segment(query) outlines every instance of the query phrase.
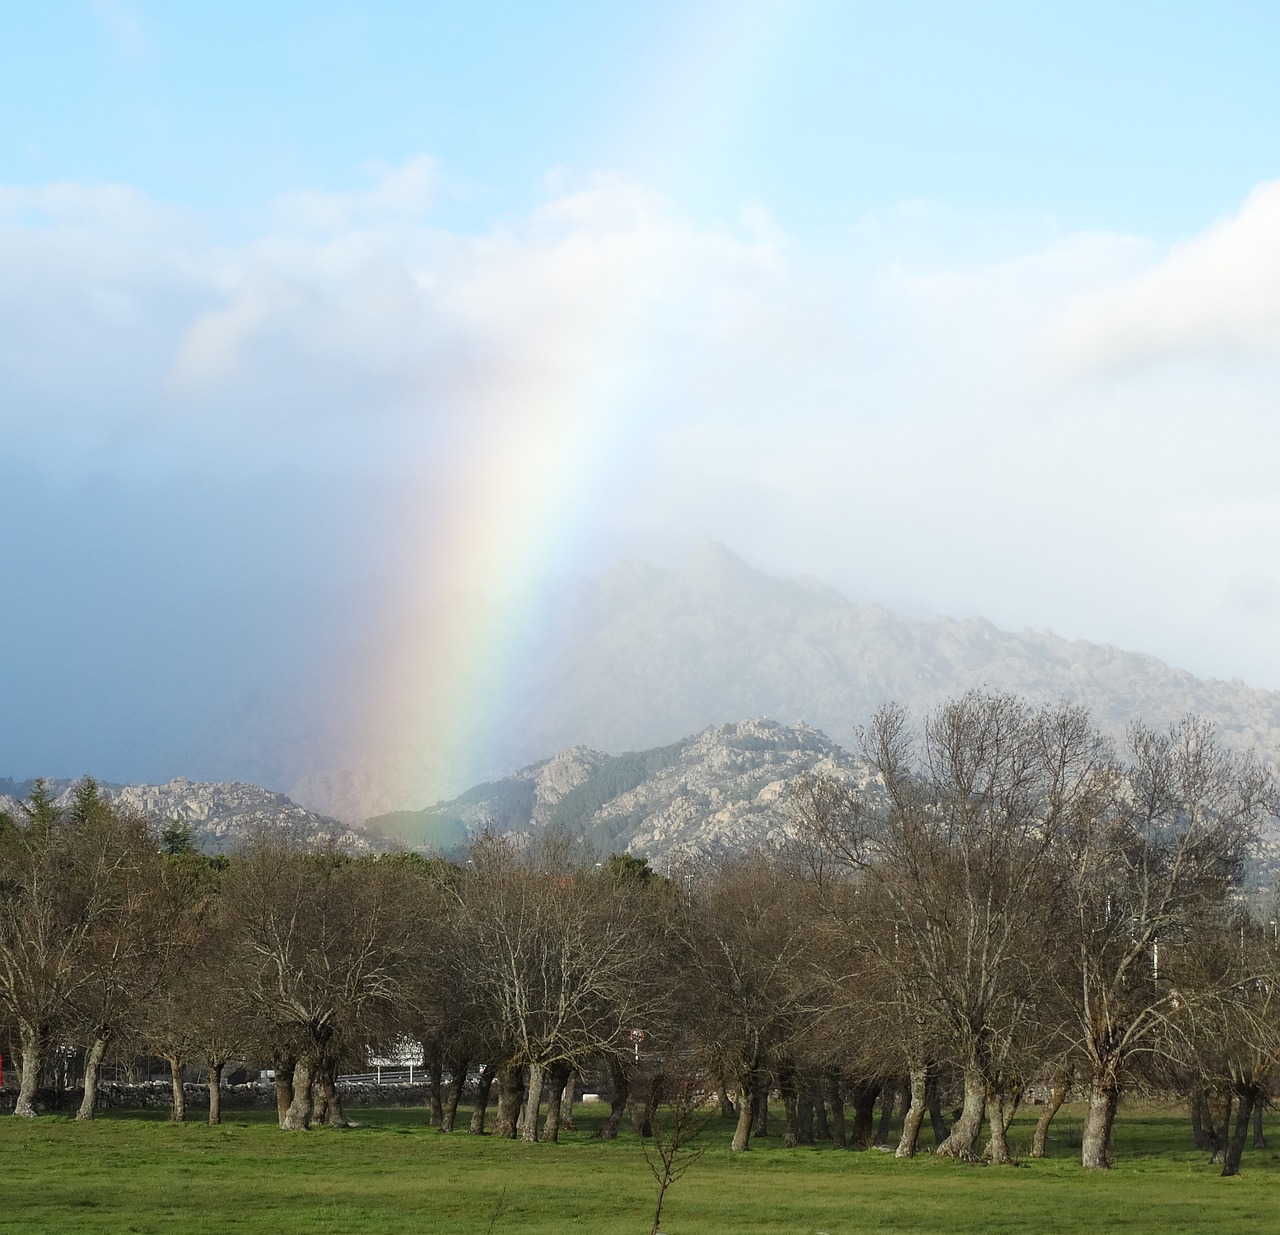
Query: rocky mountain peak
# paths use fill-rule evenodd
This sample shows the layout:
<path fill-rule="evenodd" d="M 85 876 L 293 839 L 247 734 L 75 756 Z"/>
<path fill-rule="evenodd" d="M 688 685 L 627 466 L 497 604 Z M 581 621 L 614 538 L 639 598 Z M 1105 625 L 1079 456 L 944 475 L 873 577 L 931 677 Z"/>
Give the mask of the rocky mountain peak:
<path fill-rule="evenodd" d="M 520 771 L 515 776 L 531 778 L 534 784 L 538 813 L 545 814 L 559 803 L 567 793 L 587 780 L 609 757 L 604 753 L 579 745 L 563 751 L 545 762 Z"/>
<path fill-rule="evenodd" d="M 861 784 L 868 778 L 865 766 L 820 731 L 804 724 L 789 727 L 767 716 L 713 726 L 668 746 L 610 756 L 580 746 L 421 812 L 404 812 L 370 822 L 375 826 L 443 848 L 458 845 L 484 825 L 519 833 L 554 826 L 582 832 L 603 852 L 630 852 L 660 859 L 676 853 L 714 853 L 776 842 L 787 834 L 789 788 L 803 775 L 816 773 Z M 559 793 L 554 802 L 540 787 L 549 781 Z"/>

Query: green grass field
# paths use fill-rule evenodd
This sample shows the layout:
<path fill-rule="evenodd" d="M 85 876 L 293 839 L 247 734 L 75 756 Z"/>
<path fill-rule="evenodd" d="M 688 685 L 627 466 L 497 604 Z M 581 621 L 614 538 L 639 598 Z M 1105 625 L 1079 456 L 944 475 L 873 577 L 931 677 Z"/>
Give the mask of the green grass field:
<path fill-rule="evenodd" d="M 232 1113 L 224 1126 L 169 1125 L 161 1114 L 103 1116 L 90 1125 L 55 1116 L 29 1122 L 0 1116 L 0 1230 L 31 1232 L 397 1232 L 648 1235 L 655 1188 L 634 1136 L 600 1143 L 591 1136 L 601 1108 L 581 1108 L 576 1131 L 556 1147 L 441 1133 L 426 1128 L 422 1110 L 349 1111 L 368 1127 L 290 1135 L 279 1132 L 267 1112 Z M 730 1155 L 728 1123 L 712 1124 L 706 1154 L 669 1193 L 662 1226 L 669 1235 L 764 1232 L 839 1235 L 876 1231 L 906 1233 L 1069 1232 L 1280 1232 L 1280 1150 L 1246 1151 L 1243 1175 L 1226 1181 L 1191 1147 L 1187 1123 L 1180 1111 L 1123 1109 L 1117 1123 L 1116 1170 L 1092 1176 L 1078 1168 L 1079 1118 L 1066 1108 L 1055 1125 L 1048 1159 L 1002 1169 L 951 1163 L 926 1155 L 905 1163 L 879 1151 L 781 1150 L 776 1137 L 764 1138 L 746 1155 Z M 1011 1144 L 1026 1153 L 1035 1110 L 1015 1123 Z M 1280 1126 L 1268 1131 L 1280 1147 Z"/>

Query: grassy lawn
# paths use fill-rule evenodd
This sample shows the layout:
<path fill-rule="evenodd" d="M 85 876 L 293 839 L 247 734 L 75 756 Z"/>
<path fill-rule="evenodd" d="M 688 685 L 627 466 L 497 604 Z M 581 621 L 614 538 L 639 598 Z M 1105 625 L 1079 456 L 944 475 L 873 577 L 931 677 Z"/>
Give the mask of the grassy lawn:
<path fill-rule="evenodd" d="M 0 1230 L 31 1232 L 390 1232 L 648 1235 L 655 1187 L 633 1136 L 609 1144 L 591 1139 L 600 1108 L 585 1108 L 559 1147 L 440 1134 L 425 1127 L 422 1110 L 349 1111 L 367 1128 L 286 1135 L 266 1112 L 231 1112 L 223 1127 L 167 1124 L 162 1115 L 106 1115 L 84 1126 L 58 1115 L 30 1122 L 0 1116 Z M 1222 1229 L 1237 1235 L 1280 1231 L 1280 1151 L 1246 1151 L 1243 1176 L 1226 1181 L 1191 1148 L 1187 1121 L 1180 1111 L 1123 1108 L 1117 1124 L 1116 1170 L 1088 1176 L 1078 1167 L 1079 1115 L 1066 1107 L 1055 1126 L 1048 1159 L 1005 1169 L 967 1166 L 924 1156 L 897 1163 L 890 1154 L 819 1149 L 780 1150 L 777 1137 L 764 1138 L 745 1156 L 728 1153 L 729 1125 L 718 1121 L 707 1134 L 709 1151 L 669 1193 L 662 1227 L 671 1235 L 778 1233 L 852 1235 L 856 1232 L 953 1233 L 1116 1231 L 1165 1235 Z M 1034 1109 L 1011 1132 L 1013 1148 L 1027 1152 Z M 1268 1132 L 1280 1146 L 1280 1126 Z"/>

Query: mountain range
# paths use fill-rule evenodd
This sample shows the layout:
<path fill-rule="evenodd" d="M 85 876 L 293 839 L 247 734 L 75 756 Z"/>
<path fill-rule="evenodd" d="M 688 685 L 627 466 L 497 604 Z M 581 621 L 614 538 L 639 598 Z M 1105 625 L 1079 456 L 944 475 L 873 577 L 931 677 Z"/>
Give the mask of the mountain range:
<path fill-rule="evenodd" d="M 285 835 L 309 848 L 330 844 L 355 853 L 376 851 L 385 847 L 385 842 L 361 829 L 307 810 L 281 794 L 254 785 L 236 782 L 206 783 L 179 777 L 164 785 L 98 785 L 101 795 L 150 821 L 158 830 L 175 821 L 188 827 L 193 845 L 204 852 L 214 854 L 228 853 L 263 832 Z M 20 802 L 28 796 L 35 782 L 0 779 L 0 811 L 16 815 L 20 810 Z M 61 779 L 48 782 L 55 804 L 63 809 L 71 804 L 78 782 Z"/>
<path fill-rule="evenodd" d="M 1193 712 L 1215 723 L 1225 744 L 1273 763 L 1280 757 L 1280 694 L 1232 681 L 1199 678 L 1149 655 L 1036 631 L 1003 631 L 982 618 L 918 618 L 850 599 L 815 579 L 778 577 L 753 569 L 720 544 L 704 543 L 677 570 L 630 562 L 591 576 L 546 582 L 524 608 L 552 635 L 530 639 L 499 685 L 490 733 L 482 748 L 447 759 L 439 750 L 416 751 L 406 773 L 404 751 L 359 756 L 359 688 L 376 653 L 353 651 L 307 681 L 270 684 L 210 720 L 200 740 L 176 765 L 193 779 L 133 789 L 150 811 L 192 818 L 216 847 L 218 820 L 297 812 L 302 827 L 329 834 L 373 818 L 393 835 L 448 839 L 486 813 L 493 818 L 548 816 L 585 770 L 628 781 L 635 759 L 674 775 L 653 751 L 687 751 L 689 738 L 736 717 L 765 717 L 797 734 L 820 735 L 835 748 L 854 749 L 857 729 L 885 702 L 901 702 L 917 716 L 969 688 L 1011 690 L 1035 702 L 1073 701 L 1088 707 L 1099 727 L 1120 740 L 1134 719 L 1162 728 Z M 497 802 L 483 786 L 505 785 Z M 619 822 L 616 835 L 640 839 Z"/>
<path fill-rule="evenodd" d="M 475 786 L 459 797 L 418 812 L 397 812 L 370 820 L 370 828 L 438 849 L 450 849 L 485 827 L 520 833 L 552 827 L 585 834 L 602 853 L 627 851 L 664 859 L 680 852 L 707 854 L 737 851 L 781 840 L 788 833 L 788 789 L 804 774 L 822 775 L 861 785 L 869 779 L 866 766 L 819 731 L 803 724 L 788 728 L 766 717 L 713 726 L 698 734 L 662 747 L 612 756 L 581 745 L 524 768 L 504 779 Z"/>
<path fill-rule="evenodd" d="M 791 834 L 791 790 L 803 776 L 817 775 L 876 792 L 867 763 L 819 730 L 803 723 L 791 726 L 761 717 L 711 726 L 676 743 L 613 755 L 580 744 L 493 781 L 477 784 L 455 798 L 418 811 L 394 812 L 369 820 L 367 828 L 352 827 L 305 810 L 283 795 L 243 783 L 201 783 L 179 778 L 165 785 L 101 786 L 103 794 L 151 820 L 158 829 L 174 820 L 187 824 L 195 845 L 209 853 L 230 852 L 264 832 L 287 835 L 307 847 L 333 845 L 354 853 L 376 852 L 404 845 L 458 855 L 469 839 L 488 827 L 512 834 L 533 834 L 546 827 L 583 834 L 601 854 L 627 852 L 648 858 L 659 869 L 685 857 L 713 857 L 780 843 Z M 1271 889 L 1280 870 L 1280 833 L 1274 823 L 1265 831 L 1250 867 L 1249 889 Z M 0 810 L 15 811 L 31 784 L 0 780 Z M 51 782 L 58 805 L 70 804 L 75 782 Z"/>
<path fill-rule="evenodd" d="M 436 850 L 457 852 L 467 839 L 487 828 L 513 834 L 534 834 L 547 827 L 585 835 L 599 853 L 627 852 L 648 858 L 658 870 L 685 857 L 708 858 L 778 845 L 793 835 L 792 790 L 806 775 L 835 779 L 874 796 L 879 790 L 868 763 L 808 725 L 785 726 L 767 717 L 711 726 L 696 735 L 665 746 L 613 756 L 580 745 L 493 782 L 478 785 L 454 799 L 417 812 L 398 812 L 370 821 L 370 829 Z M 1272 890 L 1280 870 L 1280 832 L 1274 819 L 1263 831 L 1247 869 L 1246 890 Z"/>

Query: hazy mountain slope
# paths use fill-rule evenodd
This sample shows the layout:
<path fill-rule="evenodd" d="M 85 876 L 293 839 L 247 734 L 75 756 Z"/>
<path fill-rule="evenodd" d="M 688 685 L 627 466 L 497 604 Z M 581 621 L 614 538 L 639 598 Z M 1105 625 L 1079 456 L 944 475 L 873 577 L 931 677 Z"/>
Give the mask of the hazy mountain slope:
<path fill-rule="evenodd" d="M 1149 656 L 1038 632 L 1005 633 L 983 619 L 914 619 L 874 605 L 855 605 L 823 585 L 773 578 L 750 569 L 720 545 L 705 545 L 677 572 L 614 573 L 588 588 L 551 680 L 555 688 L 528 719 L 549 737 L 560 732 L 603 749 L 650 745 L 728 715 L 768 714 L 787 722 L 802 717 L 843 743 L 883 703 L 894 699 L 920 712 L 972 686 L 1013 690 L 1034 700 L 1068 699 L 1087 705 L 1100 725 L 1119 736 L 1134 717 L 1165 725 L 1193 710 L 1214 720 L 1233 747 L 1254 746 L 1273 759 L 1280 751 L 1280 693 L 1251 689 L 1238 682 L 1204 681 Z"/>
<path fill-rule="evenodd" d="M 332 843 L 357 853 L 385 849 L 385 841 L 362 830 L 307 810 L 283 795 L 252 785 L 238 782 L 202 783 L 179 778 L 163 785 L 99 785 L 103 795 L 163 827 L 174 819 L 188 826 L 196 847 L 208 853 L 226 853 L 263 832 L 286 834 L 311 847 Z M 19 800 L 29 794 L 32 783 L 0 779 L 0 810 L 16 813 Z M 58 780 L 50 782 L 57 805 L 65 807 L 72 802 L 76 781 Z"/>
<path fill-rule="evenodd" d="M 320 734 L 317 717 L 340 718 L 360 714 L 337 699 L 311 705 L 289 699 L 272 709 L 226 717 L 223 729 L 268 759 L 292 798 L 322 813 L 351 820 L 432 800 L 431 783 L 456 793 L 574 746 L 610 751 L 641 750 L 674 742 L 728 716 L 770 715 L 785 723 L 803 719 L 851 747 L 856 727 L 887 701 L 900 701 L 919 713 L 972 686 L 1013 690 L 1035 701 L 1073 700 L 1088 706 L 1101 727 L 1120 738 L 1132 718 L 1164 726 L 1193 711 L 1212 719 L 1233 748 L 1254 747 L 1268 761 L 1280 756 L 1280 693 L 1252 689 L 1237 681 L 1202 680 L 1147 655 L 1031 631 L 1007 632 L 979 618 L 918 620 L 872 604 L 856 604 L 821 583 L 773 577 L 749 568 L 721 545 L 705 544 L 677 571 L 630 563 L 590 578 L 549 584 L 537 602 L 557 636 L 535 646 L 504 683 L 486 746 L 442 768 L 438 751 L 417 754 L 417 789 L 390 791 L 415 779 L 389 751 L 386 762 L 349 760 L 339 736 Z M 353 681 L 362 678 L 357 666 L 347 666 Z M 289 717 L 306 720 L 295 733 Z"/>

